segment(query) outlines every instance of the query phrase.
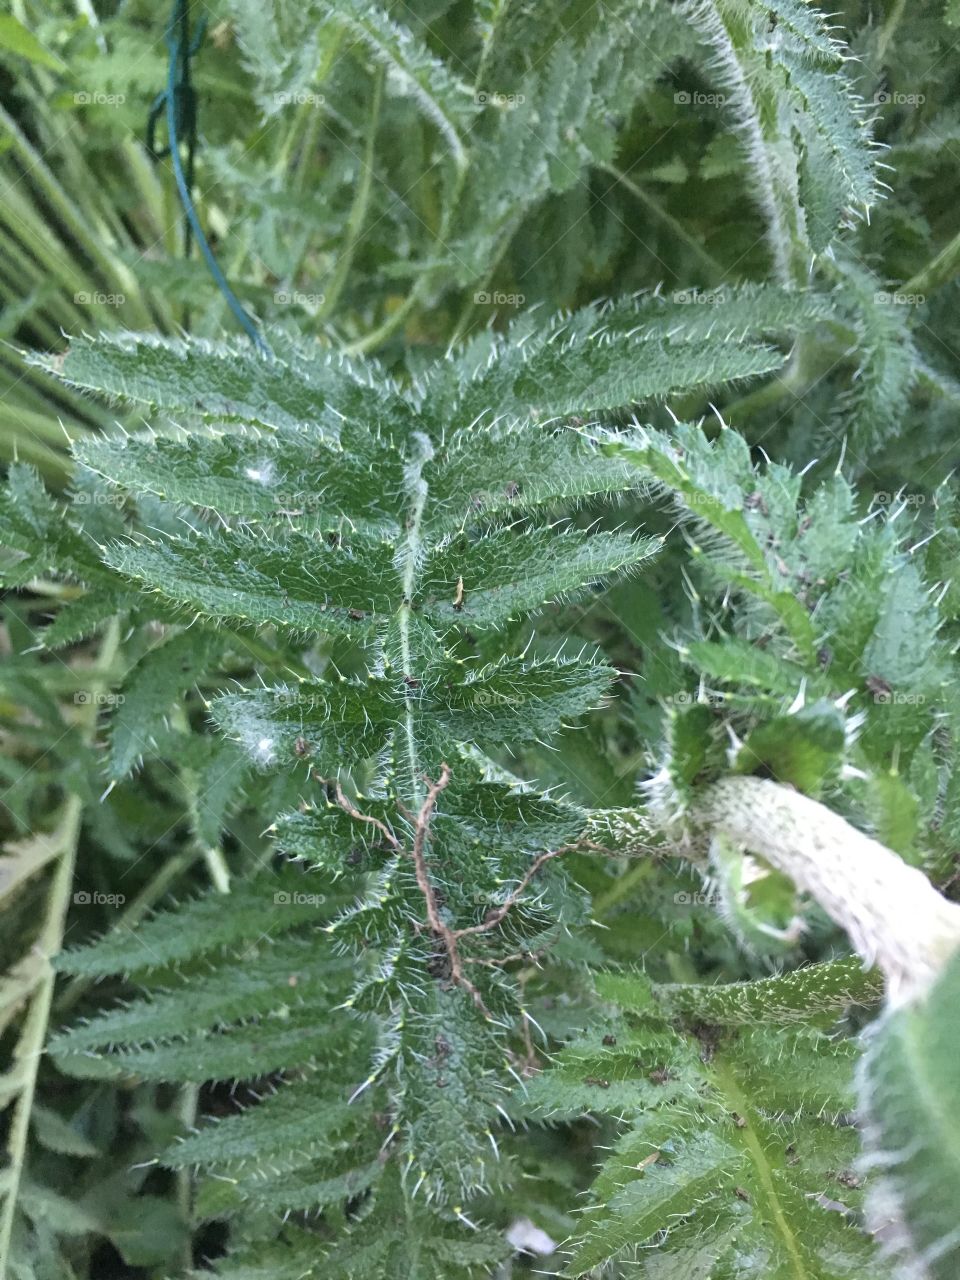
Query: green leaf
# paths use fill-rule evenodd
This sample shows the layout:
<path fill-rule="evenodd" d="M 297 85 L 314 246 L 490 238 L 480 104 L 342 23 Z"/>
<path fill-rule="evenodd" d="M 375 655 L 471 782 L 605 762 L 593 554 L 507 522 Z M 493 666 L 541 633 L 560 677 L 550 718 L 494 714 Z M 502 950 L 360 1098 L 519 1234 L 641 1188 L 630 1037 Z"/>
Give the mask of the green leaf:
<path fill-rule="evenodd" d="M 873 1205 L 876 1221 L 893 1222 L 895 1229 L 887 1234 L 904 1268 L 921 1267 L 935 1280 L 946 1280 L 956 1274 L 960 1259 L 954 1188 L 960 1179 L 960 1054 L 960 956 L 954 956 L 927 997 L 916 1004 L 890 1012 L 869 1038 L 860 1080 L 866 1164 L 877 1170 L 878 1185 Z"/>
<path fill-rule="evenodd" d="M 110 773 L 115 780 L 125 777 L 145 754 L 154 748 L 167 730 L 166 719 L 181 696 L 206 677 L 222 656 L 225 642 L 218 634 L 194 628 L 174 636 L 146 653 L 127 676 L 115 698 L 116 706 L 110 720 Z"/>
<path fill-rule="evenodd" d="M 503 349 L 501 358 L 471 382 L 461 398 L 461 411 L 475 417 L 495 405 L 503 412 L 541 421 L 621 406 L 772 372 L 782 366 L 783 356 L 771 347 L 718 340 L 674 340 L 640 333 L 608 332 L 602 312 L 588 310 L 536 341 Z"/>
<path fill-rule="evenodd" d="M 231 890 L 229 911 L 225 911 L 223 897 L 213 893 L 182 904 L 175 912 L 162 912 L 139 923 L 134 934 L 125 930 L 109 933 L 95 944 L 65 950 L 55 958 L 55 967 L 62 972 L 94 978 L 161 970 L 230 946 L 241 947 L 265 935 L 275 937 L 317 918 L 317 904 L 305 890 L 302 872 L 297 868 L 282 868 L 277 871 L 268 869 L 250 880 L 238 882 Z"/>
<path fill-rule="evenodd" d="M 611 1172 L 594 1186 L 597 1194 L 607 1194 L 606 1211 L 589 1213 L 580 1239 L 572 1246 L 565 1274 L 579 1277 L 600 1263 L 617 1257 L 623 1250 L 644 1245 L 658 1234 L 664 1221 L 682 1221 L 701 1208 L 704 1192 L 726 1176 L 736 1153 L 732 1145 L 710 1129 L 685 1132 L 677 1128 L 663 1143 L 670 1148 L 665 1156 L 660 1146 L 642 1133 L 631 1132 L 628 1139 L 618 1144 L 615 1155 L 616 1165 L 638 1170 L 634 1180 L 620 1183 Z"/>
<path fill-rule="evenodd" d="M 789 697 L 796 696 L 807 673 L 804 667 L 765 652 L 737 637 L 729 636 L 715 642 L 695 641 L 688 646 L 685 655 L 693 666 L 711 680 Z"/>
<path fill-rule="evenodd" d="M 66 71 L 66 65 L 59 57 L 47 49 L 43 43 L 14 15 L 0 15 L 0 49 L 8 51 L 29 61 L 58 72 Z"/>
<path fill-rule="evenodd" d="M 817 796 L 829 778 L 835 774 L 841 762 L 846 737 L 844 716 L 833 703 L 824 700 L 802 708 L 793 714 L 774 717 L 764 722 L 749 734 L 737 756 L 736 767 L 738 772 L 759 773 L 790 784 L 806 794 Z"/>
<path fill-rule="evenodd" d="M 547 736 L 567 721 L 597 707 L 608 692 L 617 673 L 601 664 L 558 657 L 555 661 L 528 662 L 521 659 L 505 659 L 468 675 L 467 679 L 446 689 L 441 685 L 433 696 L 425 696 L 418 710 L 428 725 L 439 723 L 457 741 L 491 745 L 504 742 L 519 743 Z"/>
<path fill-rule="evenodd" d="M 719 1025 L 763 1025 L 807 1022 L 821 1014 L 838 1014 L 852 1005 L 873 1005 L 882 997 L 882 981 L 875 971 L 865 969 L 857 957 L 812 965 L 773 977 L 746 982 L 717 984 L 659 984 L 653 990 L 653 998 L 667 1014 Z M 632 1003 L 624 991 L 606 985 L 612 979 L 616 982 L 617 974 L 598 980 L 598 989 L 626 1009 L 642 1011 L 642 1007 Z"/>
<path fill-rule="evenodd" d="M 698 1102 L 673 1103 L 645 1112 L 619 1140 L 591 1190 L 592 1205 L 586 1209 L 571 1247 L 566 1275 L 581 1276 L 604 1262 L 629 1261 L 641 1248 L 655 1246 L 658 1263 L 680 1274 L 696 1260 L 731 1275 L 749 1275 L 760 1258 L 765 1274 L 809 1280 L 853 1280 L 877 1263 L 875 1244 L 854 1225 L 860 1198 L 858 1179 L 849 1172 L 857 1149 L 851 1128 L 786 1103 L 784 1095 L 766 1100 L 755 1093 L 738 1052 L 719 1047 L 712 1051 Z M 781 1031 L 769 1050 L 789 1060 L 792 1044 Z M 818 1062 L 829 1060 L 831 1041 L 820 1037 Z M 849 1098 L 851 1061 L 843 1058 Z M 709 1241 L 703 1239 L 704 1222 L 710 1222 Z"/>
<path fill-rule="evenodd" d="M 251 1023 L 233 1023 L 214 1033 L 189 1031 L 151 1047 L 124 1047 L 104 1056 L 70 1051 L 70 1044 L 56 1045 L 57 1062 L 62 1070 L 81 1079 L 170 1081 L 198 1084 L 216 1080 L 243 1080 L 289 1068 L 307 1068 L 331 1056 L 331 1031 L 326 1014 L 313 1006 Z M 357 1046 L 348 1036 L 357 1032 L 344 1022 L 334 1030 L 341 1052 Z"/>
<path fill-rule="evenodd" d="M 97 1157 L 102 1154 L 97 1146 L 93 1143 L 81 1132 L 57 1113 L 48 1107 L 35 1103 L 31 1112 L 31 1121 L 38 1140 L 46 1149 L 57 1154 L 87 1158 Z"/>
<path fill-rule="evenodd" d="M 274 438 L 253 435 L 193 436 L 182 439 L 130 437 L 120 441 L 95 438 L 81 443 L 76 450 L 79 460 L 97 473 L 135 492 L 150 492 L 170 501 L 188 503 L 253 522 L 298 520 L 324 528 L 341 528 L 346 520 L 397 529 L 401 512 L 397 496 L 402 486 L 402 458 L 386 439 L 377 440 L 358 428 L 345 428 L 337 446 L 289 432 Z M 374 465 L 378 476 L 375 491 L 370 482 Z"/>
<path fill-rule="evenodd" d="M 424 615 L 437 626 L 495 627 L 551 602 L 577 594 L 607 576 L 635 567 L 654 554 L 659 544 L 654 540 L 609 533 L 585 534 L 573 529 L 561 532 L 537 526 L 519 534 L 504 528 L 472 540 L 464 533 L 437 549 L 425 562 L 421 587 Z"/>
<path fill-rule="evenodd" d="M 392 682 L 377 680 L 351 682 L 343 680 L 339 683 L 316 681 L 217 698 L 211 710 L 222 731 L 241 744 L 246 754 L 261 767 L 293 767 L 300 762 L 324 776 L 335 776 L 344 763 L 376 755 L 384 749 L 394 728 L 400 724 L 404 702 Z"/>
<path fill-rule="evenodd" d="M 261 1104 L 238 1112 L 186 1136 L 165 1152 L 164 1165 L 175 1169 L 214 1166 L 224 1170 L 229 1166 L 242 1167 L 252 1161 L 261 1168 L 266 1164 L 285 1168 L 305 1163 L 343 1139 L 350 1140 L 360 1108 L 332 1096 L 327 1081 L 309 1078 L 292 1082 L 288 1087 L 264 1099 Z M 304 1134 L 304 1117 L 309 1114 L 314 1117 L 309 1134 Z"/>
<path fill-rule="evenodd" d="M 65 509 L 47 492 L 36 470 L 24 464 L 14 464 L 9 470 L 6 486 L 0 496 L 0 538 L 6 550 L 18 553 L 17 557 L 3 567 L 3 580 L 14 586 L 53 572 L 68 575 L 82 581 L 100 582 L 112 579 L 101 564 L 94 541 L 83 535 L 66 516 Z"/>
<path fill-rule="evenodd" d="M 391 397 L 375 390 L 369 379 L 341 358 L 315 353 L 308 362 L 291 350 L 287 359 L 264 360 L 244 344 L 190 342 L 144 334 L 105 334 L 96 339 L 73 339 L 63 356 L 36 361 L 70 385 L 193 419 L 201 418 L 218 423 L 230 422 L 273 429 L 306 429 L 322 444 L 338 440 L 344 412 L 364 407 L 374 412 L 389 407 Z"/>
<path fill-rule="evenodd" d="M 595 983 L 598 994 L 623 1009 L 635 1014 L 640 1014 L 656 1010 L 656 1005 L 652 985 L 646 977 L 639 973 L 601 973 L 596 975 Z"/>
<path fill-rule="evenodd" d="M 397 583 L 391 544 L 357 536 L 348 543 L 300 533 L 289 533 L 281 543 L 252 532 L 236 530 L 227 535 L 210 532 L 198 537 L 116 544 L 107 549 L 105 559 L 113 567 L 174 603 L 212 618 L 228 617 L 255 624 L 271 623 L 294 629 L 359 635 L 370 629 L 377 613 L 389 612 L 396 598 Z"/>
<path fill-rule="evenodd" d="M 238 956 L 231 954 L 223 964 L 211 965 L 209 973 L 183 988 L 133 1003 L 65 1031 L 53 1040 L 50 1050 L 60 1057 L 110 1045 L 141 1045 L 179 1035 L 188 1027 L 192 1034 L 229 1027 L 230 1023 L 259 1018 L 284 1018 L 291 1009 L 306 1002 L 323 1007 L 329 994 L 348 989 L 351 967 L 347 961 L 318 970 L 310 965 L 310 942 L 301 938 L 289 938 L 246 951 L 248 960 L 256 959 L 256 966 L 238 967 Z M 311 904 L 315 921 L 324 919 L 323 894 L 301 890 L 298 896 Z M 290 907 L 298 904 L 295 899 L 277 906 Z"/>
<path fill-rule="evenodd" d="M 467 159 L 462 136 L 476 111 L 475 96 L 470 86 L 451 72 L 447 63 L 432 55 L 428 49 L 408 28 L 397 23 L 383 8 L 360 0 L 338 0 L 321 6 L 334 21 L 367 47 L 375 59 L 386 67 L 389 75 L 388 85 L 397 93 L 411 97 L 426 117 L 437 127 L 447 143 L 459 168 L 465 166 Z"/>
<path fill-rule="evenodd" d="M 523 511 L 551 505 L 567 505 L 588 498 L 610 495 L 637 487 L 638 479 L 634 468 L 601 452 L 597 445 L 609 437 L 598 430 L 589 434 L 569 428 L 508 427 L 498 425 L 457 431 L 423 469 L 430 493 L 429 526 L 449 532 L 483 517 Z"/>
<path fill-rule="evenodd" d="M 100 632 L 113 617 L 127 612 L 137 604 L 136 595 L 126 590 L 119 582 L 112 588 L 99 583 L 96 590 L 77 600 L 64 603 L 58 610 L 54 618 L 40 633 L 40 639 L 45 649 L 56 651 Z"/>

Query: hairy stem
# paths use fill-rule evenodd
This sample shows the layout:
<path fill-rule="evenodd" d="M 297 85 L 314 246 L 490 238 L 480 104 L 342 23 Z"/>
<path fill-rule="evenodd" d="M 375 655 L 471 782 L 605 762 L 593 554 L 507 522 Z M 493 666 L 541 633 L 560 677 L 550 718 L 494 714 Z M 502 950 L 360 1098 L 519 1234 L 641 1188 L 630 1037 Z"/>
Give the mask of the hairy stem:
<path fill-rule="evenodd" d="M 422 549 L 421 525 L 427 498 L 427 485 L 422 474 L 424 465 L 433 455 L 433 445 L 425 434 L 417 433 L 413 441 L 417 452 L 408 462 L 405 472 L 405 485 L 410 504 L 405 537 L 399 553 L 402 600 L 397 614 L 403 676 L 412 677 L 411 625 L 413 601 Z M 416 730 L 413 704 L 408 701 L 405 719 L 405 731 L 412 798 L 417 805 L 423 798 L 421 771 L 416 741 Z"/>
<path fill-rule="evenodd" d="M 960 946 L 960 905 L 947 901 L 933 886 L 924 873 L 820 803 L 778 782 L 752 777 L 730 777 L 708 788 L 694 815 L 704 834 L 724 836 L 735 844 L 758 855 L 791 878 L 798 888 L 810 894 L 831 918 L 846 931 L 855 950 L 868 965 L 876 964 L 885 976 L 889 1003 L 899 1006 L 923 994 L 937 978 L 949 956 Z"/>
<path fill-rule="evenodd" d="M 774 275 L 781 284 L 795 283 L 798 270 L 791 262 L 792 237 L 786 223 L 779 190 L 761 120 L 761 113 L 739 58 L 736 44 L 715 0 L 694 0 L 684 6 L 692 24 L 716 52 L 716 63 L 723 83 L 729 94 L 730 104 L 738 118 L 738 125 L 757 185 L 758 199 L 767 222 L 768 240 L 773 258 Z"/>

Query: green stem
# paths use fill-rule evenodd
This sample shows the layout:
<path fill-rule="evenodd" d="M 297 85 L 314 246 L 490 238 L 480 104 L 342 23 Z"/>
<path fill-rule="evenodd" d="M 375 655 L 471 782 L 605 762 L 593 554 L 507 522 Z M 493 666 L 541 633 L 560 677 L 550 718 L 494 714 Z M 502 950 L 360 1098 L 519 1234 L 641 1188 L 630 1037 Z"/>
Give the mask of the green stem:
<path fill-rule="evenodd" d="M 420 275 L 402 304 L 373 332 L 347 346 L 345 350 L 348 355 L 362 355 L 383 344 L 398 331 L 415 308 L 423 299 L 432 284 L 433 271 L 426 269 Z M 463 163 L 458 166 L 454 187 L 441 218 L 441 225 L 436 237 L 441 250 L 445 247 L 464 186 L 468 167 Z"/>
<path fill-rule="evenodd" d="M 904 294 L 925 294 L 932 291 L 951 280 L 960 270 L 960 233 L 959 231 L 936 257 L 912 277 L 901 287 L 900 292 Z"/>
<path fill-rule="evenodd" d="M 194 836 L 195 847 L 202 853 L 213 887 L 219 893 L 227 895 L 230 891 L 230 871 L 221 848 L 207 844 L 200 835 L 201 827 L 199 808 L 199 790 L 196 773 L 193 769 L 183 767 L 180 771 L 180 777 L 185 796 L 186 806 Z M 184 707 L 180 705 L 174 710 L 171 720 L 175 727 L 186 734 L 191 731 Z"/>
<path fill-rule="evenodd" d="M 193 1264 L 193 1238 L 190 1226 L 193 1215 L 193 1183 L 190 1168 L 184 1167 L 177 1170 L 176 1177 L 176 1194 L 177 1204 L 184 1223 L 184 1237 L 181 1255 L 181 1264 L 184 1276 L 191 1271 Z M 187 1084 L 181 1087 L 178 1114 L 184 1132 L 188 1132 L 195 1126 L 199 1101 L 199 1086 L 195 1084 Z"/>
<path fill-rule="evenodd" d="M 0 414 L 0 457 L 10 461 L 28 462 L 37 468 L 52 485 L 62 487 L 73 473 L 73 465 L 69 456 L 34 438 L 29 428 L 24 426 L 24 412 L 15 407 L 6 413 Z"/>
<path fill-rule="evenodd" d="M 0 1214 L 0 1278 L 7 1276 L 14 1222 L 26 1157 L 29 1129 L 39 1068 L 51 1013 L 55 976 L 50 960 L 61 950 L 69 905 L 82 817 L 82 801 L 76 794 L 66 800 L 57 837 L 61 847 L 53 874 L 46 916 L 34 947 L 45 958 L 45 973 L 35 993 L 14 1053 L 14 1060 L 21 1073 L 20 1092 L 14 1107 L 6 1143 L 8 1160 L 5 1175 L 5 1197 Z M 119 647 L 120 631 L 118 619 L 110 624 L 91 675 L 90 686 L 98 692 L 105 687 L 102 673 L 112 665 Z M 85 740 L 92 741 L 96 728 L 98 699 L 93 696 L 85 708 Z"/>
<path fill-rule="evenodd" d="M 380 67 L 374 79 L 374 90 L 359 180 L 346 228 L 344 242 L 340 250 L 335 269 L 317 317 L 318 321 L 325 319 L 335 310 L 351 267 L 355 251 L 366 219 L 372 185 L 375 145 L 381 110 L 383 85 L 385 76 L 384 70 Z"/>
<path fill-rule="evenodd" d="M 719 4 L 711 3 L 703 5 L 685 5 L 690 21 L 715 50 L 718 70 L 729 92 L 729 104 L 737 116 L 762 209 L 768 225 L 768 238 L 773 258 L 774 273 L 778 282 L 787 286 L 804 283 L 806 266 L 800 251 L 800 210 L 793 193 L 781 189 L 786 184 L 778 183 L 774 165 L 775 147 L 779 138 L 768 139 L 765 132 L 762 104 L 757 101 L 751 78 L 740 62 L 740 50 Z"/>
<path fill-rule="evenodd" d="M 738 427 L 769 408 L 777 405 L 788 396 L 797 399 L 801 398 L 805 384 L 796 364 L 792 362 L 783 375 L 775 375 L 771 380 L 731 404 L 724 406 L 723 413 L 726 421 Z"/>
<path fill-rule="evenodd" d="M 232 644 L 247 651 L 252 658 L 270 668 L 281 672 L 292 673 L 299 678 L 312 679 L 313 673 L 309 667 L 263 642 L 259 637 L 228 629 L 226 633 L 229 637 Z"/>
<path fill-rule="evenodd" d="M 699 240 L 691 233 L 653 197 L 613 164 L 602 164 L 601 169 L 610 175 L 650 212 L 670 230 L 672 234 L 686 245 L 704 268 L 709 272 L 712 279 L 705 283 L 721 282 L 725 274 L 723 266 L 705 250 Z"/>
<path fill-rule="evenodd" d="M 809 1268 L 803 1247 L 792 1229 L 787 1212 L 784 1207 L 768 1154 L 753 1124 L 750 1102 L 733 1073 L 722 1060 L 718 1059 L 713 1063 L 714 1075 L 731 1110 L 746 1122 L 738 1135 L 750 1158 L 755 1174 L 755 1184 L 763 1198 L 767 1212 L 764 1216 L 770 1220 L 784 1245 L 791 1273 L 798 1280 L 815 1280 L 815 1273 Z"/>
<path fill-rule="evenodd" d="M 516 229 L 516 224 L 501 235 L 499 249 L 494 255 L 482 277 L 474 283 L 479 286 L 473 293 L 468 294 L 453 333 L 447 345 L 449 351 L 455 349 L 464 337 L 469 327 L 477 305 L 475 300 L 478 293 L 486 291 L 509 247 Z"/>
<path fill-rule="evenodd" d="M 434 455 L 430 439 L 421 433 L 414 433 L 413 445 L 418 451 L 407 464 L 405 475 L 405 486 L 410 502 L 407 530 L 400 552 L 402 567 L 402 600 L 397 614 L 403 676 L 412 675 L 412 656 L 411 633 L 412 613 L 417 574 L 422 554 L 421 524 L 428 493 L 427 484 L 422 475 L 424 465 Z M 407 699 L 404 729 L 411 783 L 411 797 L 416 805 L 421 804 L 424 795 L 416 739 L 416 723 L 412 699 Z"/>
<path fill-rule="evenodd" d="M 884 65 L 887 51 L 906 9 L 906 0 L 895 0 L 888 16 L 884 22 L 878 37 L 874 56 L 878 69 Z"/>
<path fill-rule="evenodd" d="M 303 193 L 309 168 L 309 159 L 316 145 L 320 130 L 321 114 L 318 110 L 312 109 L 299 148 L 299 153 L 288 175 L 279 175 L 285 186 L 292 194 L 299 195 Z M 296 247 L 291 253 L 285 274 L 286 286 L 292 290 L 296 286 L 299 273 L 311 241 L 312 230 L 308 228 L 299 230 Z"/>
<path fill-rule="evenodd" d="M 830 808 L 774 780 L 732 775 L 705 788 L 691 817 L 692 845 L 677 850 L 682 856 L 713 855 L 716 837 L 759 857 L 790 878 L 801 892 L 809 894 L 832 920 L 847 932 L 854 950 L 868 965 L 876 964 L 886 979 L 888 1003 L 901 1005 L 919 997 L 933 985 L 949 958 L 960 948 L 960 905 L 943 898 L 922 870 L 907 864 L 899 855 L 857 829 Z"/>

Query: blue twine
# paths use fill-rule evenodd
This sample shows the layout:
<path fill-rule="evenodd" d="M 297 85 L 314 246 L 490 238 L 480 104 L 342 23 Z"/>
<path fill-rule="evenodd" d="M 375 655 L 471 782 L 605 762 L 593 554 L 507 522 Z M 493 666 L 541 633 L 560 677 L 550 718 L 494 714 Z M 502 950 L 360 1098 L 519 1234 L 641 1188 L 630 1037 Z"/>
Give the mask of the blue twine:
<path fill-rule="evenodd" d="M 175 0 L 165 35 L 169 58 L 166 89 L 154 100 L 148 120 L 147 147 L 154 159 L 170 154 L 177 188 L 185 216 L 185 252 L 188 257 L 193 243 L 190 236 L 195 237 L 210 273 L 234 316 L 262 356 L 273 358 L 272 351 L 258 330 L 252 318 L 239 301 L 218 264 L 201 225 L 191 195 L 196 137 L 196 101 L 190 78 L 190 60 L 201 44 L 205 30 L 205 20 L 200 23 L 192 42 L 189 33 L 188 0 Z M 165 116 L 169 145 L 159 151 L 154 144 L 155 128 L 162 111 Z M 189 177 L 184 172 L 180 155 L 181 125 L 185 126 Z"/>

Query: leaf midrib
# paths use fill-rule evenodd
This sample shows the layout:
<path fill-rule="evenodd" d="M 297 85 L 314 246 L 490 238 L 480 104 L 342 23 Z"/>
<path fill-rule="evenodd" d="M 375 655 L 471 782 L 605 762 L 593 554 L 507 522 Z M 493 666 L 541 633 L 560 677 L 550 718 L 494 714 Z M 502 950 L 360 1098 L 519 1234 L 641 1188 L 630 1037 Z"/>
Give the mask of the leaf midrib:
<path fill-rule="evenodd" d="M 773 1171 L 763 1146 L 755 1130 L 751 1117 L 750 1103 L 731 1068 L 718 1059 L 713 1062 L 714 1077 L 729 1103 L 729 1110 L 734 1111 L 747 1122 L 736 1134 L 751 1161 L 755 1172 L 757 1186 L 762 1191 L 765 1202 L 788 1253 L 793 1272 L 798 1280 L 819 1280 L 818 1276 L 808 1268 L 799 1242 L 790 1225 L 773 1176 Z"/>

